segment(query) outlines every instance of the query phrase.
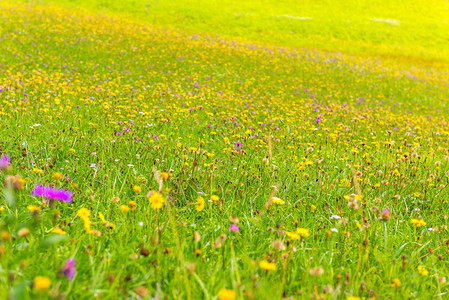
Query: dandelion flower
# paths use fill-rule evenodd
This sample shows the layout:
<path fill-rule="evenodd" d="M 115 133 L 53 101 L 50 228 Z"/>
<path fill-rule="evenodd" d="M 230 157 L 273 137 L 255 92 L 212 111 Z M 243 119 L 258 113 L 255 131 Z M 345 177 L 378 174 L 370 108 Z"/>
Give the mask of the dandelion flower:
<path fill-rule="evenodd" d="M 37 276 L 34 281 L 34 286 L 39 292 L 47 290 L 50 287 L 51 283 L 50 279 L 48 277 L 42 276 Z"/>
<path fill-rule="evenodd" d="M 235 300 L 236 298 L 236 294 L 233 290 L 227 289 L 221 289 L 218 294 L 218 299 L 221 300 Z"/>
<path fill-rule="evenodd" d="M 426 224 L 426 222 L 424 220 L 420 219 L 412 219 L 411 221 L 411 225 L 412 224 L 417 227 L 425 226 Z"/>
<path fill-rule="evenodd" d="M 197 211 L 202 211 L 204 209 L 205 205 L 205 201 L 203 197 L 198 197 L 196 201 L 197 201 L 195 207 Z"/>
<path fill-rule="evenodd" d="M 121 205 L 120 208 L 124 214 L 125 213 L 128 212 L 130 208 L 126 205 Z"/>
<path fill-rule="evenodd" d="M 279 205 L 283 205 L 284 203 L 285 202 L 281 199 L 277 197 L 272 197 L 272 202 L 275 204 Z"/>
<path fill-rule="evenodd" d="M 156 209 L 158 209 L 162 208 L 165 201 L 163 195 L 157 192 L 153 192 L 148 195 L 147 194 L 148 199 L 151 204 L 151 208 Z"/>
<path fill-rule="evenodd" d="M 310 236 L 309 230 L 304 228 L 297 228 L 297 231 L 296 232 L 302 237 L 306 237 Z"/>
<path fill-rule="evenodd" d="M 276 266 L 275 263 L 271 263 L 265 260 L 263 260 L 259 262 L 259 267 L 265 270 L 276 270 Z"/>

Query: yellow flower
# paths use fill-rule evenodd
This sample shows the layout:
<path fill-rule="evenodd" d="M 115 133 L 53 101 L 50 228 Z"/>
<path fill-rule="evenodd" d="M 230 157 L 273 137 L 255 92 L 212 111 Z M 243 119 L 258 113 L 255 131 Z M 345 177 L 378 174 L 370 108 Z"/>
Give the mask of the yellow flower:
<path fill-rule="evenodd" d="M 300 235 L 298 233 L 290 232 L 286 232 L 286 235 L 292 239 L 293 240 L 298 240 L 300 239 Z"/>
<path fill-rule="evenodd" d="M 70 147 L 69 152 L 74 153 L 75 153 L 75 149 L 71 148 Z"/>
<path fill-rule="evenodd" d="M 347 300 L 362 300 L 358 297 L 354 296 L 349 296 L 348 295 Z"/>
<path fill-rule="evenodd" d="M 99 211 L 98 217 L 103 221 L 101 222 L 106 222 L 104 215 L 100 212 Z"/>
<path fill-rule="evenodd" d="M 304 228 L 297 228 L 297 231 L 296 232 L 302 237 L 306 237 L 310 236 L 309 230 Z"/>
<path fill-rule="evenodd" d="M 90 212 L 89 210 L 85 208 L 81 208 L 77 213 L 79 217 L 83 219 L 86 218 L 90 217 Z"/>
<path fill-rule="evenodd" d="M 314 211 L 316 210 L 316 206 L 315 205 L 311 205 L 311 210 Z"/>
<path fill-rule="evenodd" d="M 211 198 L 211 200 L 215 202 L 215 203 L 219 201 L 219 197 L 215 195 L 212 195 Z"/>
<path fill-rule="evenodd" d="M 140 193 L 142 190 L 140 186 L 134 186 L 133 189 L 135 193 Z"/>
<path fill-rule="evenodd" d="M 21 178 L 18 179 L 18 184 L 20 185 L 20 189 L 21 188 L 25 185 L 26 181 L 25 179 Z"/>
<path fill-rule="evenodd" d="M 204 209 L 205 205 L 205 201 L 203 197 L 198 197 L 196 201 L 197 201 L 196 204 L 196 210 L 198 211 L 202 211 Z"/>
<path fill-rule="evenodd" d="M 4 207 L 0 207 L 0 212 L 4 210 L 6 209 Z"/>
<path fill-rule="evenodd" d="M 131 208 L 135 208 L 137 205 L 138 204 L 134 201 L 130 201 L 129 204 L 130 207 L 131 205 Z"/>
<path fill-rule="evenodd" d="M 87 233 L 91 233 L 91 222 L 89 218 L 90 216 L 90 212 L 89 210 L 85 208 L 81 208 L 77 213 L 79 217 L 83 220 L 84 226 L 86 230 Z"/>
<path fill-rule="evenodd" d="M 412 219 L 411 222 L 411 224 L 416 225 L 414 226 L 418 227 L 426 225 L 426 222 L 424 220 L 420 219 Z"/>
<path fill-rule="evenodd" d="M 62 177 L 63 175 L 59 172 L 57 172 L 53 174 L 53 178 L 57 180 L 58 182 Z"/>
<path fill-rule="evenodd" d="M 170 176 L 170 174 L 166 172 L 162 172 L 161 174 L 161 178 L 164 180 L 168 180 Z"/>
<path fill-rule="evenodd" d="M 259 267 L 265 270 L 276 270 L 276 266 L 275 263 L 271 263 L 265 260 L 263 260 L 259 262 Z"/>
<path fill-rule="evenodd" d="M 429 272 L 423 267 L 422 266 L 418 266 L 418 270 L 419 274 L 421 274 L 423 276 L 428 276 Z"/>
<path fill-rule="evenodd" d="M 151 202 L 151 208 L 155 209 L 159 209 L 162 208 L 165 201 L 163 195 L 157 192 L 154 192 L 146 196 L 148 197 L 150 204 Z"/>
<path fill-rule="evenodd" d="M 33 205 L 28 205 L 27 208 L 30 212 L 34 212 L 42 210 L 41 209 L 40 207 Z"/>
<path fill-rule="evenodd" d="M 272 197 L 272 201 L 274 204 L 283 205 L 284 203 L 285 202 L 281 199 L 276 197 Z"/>
<path fill-rule="evenodd" d="M 43 172 L 43 170 L 42 169 L 34 168 L 33 167 L 33 172 L 37 173 L 38 174 L 42 174 Z"/>
<path fill-rule="evenodd" d="M 53 233 L 64 235 L 67 233 L 65 231 L 58 227 L 56 227 L 50 231 Z"/>
<path fill-rule="evenodd" d="M 1 234 L 1 240 L 7 241 L 9 240 L 11 236 L 9 232 L 5 231 L 2 231 Z"/>
<path fill-rule="evenodd" d="M 129 207 L 126 205 L 121 205 L 120 207 L 123 213 L 125 213 L 129 211 Z"/>
<path fill-rule="evenodd" d="M 393 280 L 392 283 L 392 287 L 396 287 L 396 288 L 400 287 L 401 283 L 399 279 L 397 278 Z"/>
<path fill-rule="evenodd" d="M 46 290 L 50 287 L 51 283 L 50 279 L 48 277 L 42 276 L 37 276 L 34 281 L 34 286 L 38 291 L 42 291 Z"/>
<path fill-rule="evenodd" d="M 235 300 L 236 298 L 236 294 L 233 290 L 227 289 L 221 289 L 218 294 L 218 299 L 221 300 Z"/>

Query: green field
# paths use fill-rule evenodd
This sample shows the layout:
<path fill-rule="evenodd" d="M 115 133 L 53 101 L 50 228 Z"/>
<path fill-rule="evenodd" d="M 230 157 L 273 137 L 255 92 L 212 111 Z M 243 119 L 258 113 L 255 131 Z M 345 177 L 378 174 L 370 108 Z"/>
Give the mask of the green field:
<path fill-rule="evenodd" d="M 385 0 L 365 1 L 336 1 L 324 0 L 312 1 L 308 0 L 302 1 L 283 0 L 279 1 L 256 0 L 250 1 L 222 0 L 186 0 L 166 1 L 144 0 L 43 0 L 38 3 L 53 3 L 72 8 L 87 8 L 96 12 L 105 12 L 120 15 L 125 18 L 136 19 L 157 26 L 179 29 L 193 33 L 204 33 L 223 36 L 245 42 L 247 41 L 275 45 L 314 48 L 328 51 L 370 56 L 375 55 L 387 59 L 393 59 L 416 64 L 429 64 L 436 67 L 449 64 L 449 2 L 442 0 L 418 1 Z"/>
<path fill-rule="evenodd" d="M 0 1 L 0 180 L 4 181 L 0 190 L 0 299 L 68 298 L 77 299 L 445 299 L 449 293 L 448 236 L 449 127 L 448 86 L 448 2 L 355 1 L 335 3 L 325 1 L 279 2 L 195 1 L 40 1 Z"/>

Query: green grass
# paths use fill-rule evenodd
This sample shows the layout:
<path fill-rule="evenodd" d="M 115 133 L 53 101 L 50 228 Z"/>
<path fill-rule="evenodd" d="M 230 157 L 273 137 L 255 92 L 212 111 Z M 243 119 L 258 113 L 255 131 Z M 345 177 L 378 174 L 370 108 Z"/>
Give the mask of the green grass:
<path fill-rule="evenodd" d="M 413 66 L 391 59 L 386 62 L 375 56 L 353 56 L 296 48 L 283 48 L 284 42 L 275 36 L 283 30 L 269 27 L 277 34 L 263 36 L 259 45 L 255 33 L 236 33 L 243 25 L 236 20 L 220 29 L 204 31 L 242 37 L 242 43 L 203 33 L 199 24 L 220 24 L 211 7 L 180 5 L 170 19 L 151 19 L 161 13 L 145 16 L 138 3 L 114 2 L 99 16 L 95 0 L 78 10 L 67 9 L 65 2 L 55 5 L 0 2 L 0 121 L 1 153 L 11 156 L 11 170 L 1 170 L 0 213 L 0 297 L 18 299 L 53 298 L 138 298 L 144 294 L 157 299 L 216 299 L 222 289 L 231 289 L 238 299 L 350 299 L 354 297 L 369 299 L 444 299 L 449 291 L 447 254 L 449 130 L 447 122 L 448 71 L 418 64 L 425 55 L 411 61 Z M 53 203 L 32 193 L 38 183 L 75 192 L 72 203 Z M 174 19 L 188 8 L 202 18 L 180 31 L 184 21 Z M 69 257 L 76 259 L 76 276 L 70 281 L 60 270 Z M 424 12 L 422 7 L 409 5 L 401 12 L 404 22 Z M 154 209 L 148 198 L 151 191 L 159 191 L 165 199 L 162 209 Z M 386 5 L 376 8 L 376 17 L 393 18 L 401 6 L 392 2 L 391 12 L 383 13 Z M 318 2 L 303 4 L 304 11 L 318 13 L 321 6 Z M 269 16 L 270 4 L 247 7 Z M 40 275 L 51 281 L 48 287 L 33 284 Z M 440 49 L 426 44 L 419 38 L 415 49 Z M 368 15 L 366 8 L 357 7 L 360 20 Z M 386 43 L 369 40 L 380 47 L 396 42 L 396 36 Z M 418 22 L 438 22 L 438 9 L 434 8 L 436 16 Z M 275 270 L 264 270 L 264 260 L 277 266 Z M 280 3 L 276 15 L 292 6 Z M 230 224 L 238 224 L 240 233 L 229 231 Z M 424 28 L 425 37 L 439 31 Z M 237 11 L 236 6 L 224 6 L 222 10 Z M 169 179 L 160 181 L 161 172 L 169 174 Z M 296 232 L 304 234 L 295 240 Z"/>
<path fill-rule="evenodd" d="M 449 40 L 447 36 L 449 29 L 449 5 L 447 1 L 441 0 L 404 2 L 396 0 L 392 1 L 331 1 L 327 0 L 313 1 L 237 1 L 233 0 L 217 1 L 194 1 L 190 0 L 160 1 L 134 0 L 125 1 L 115 0 L 111 1 L 97 0 L 43 0 L 42 3 L 53 3 L 73 8 L 85 7 L 92 10 L 120 14 L 126 17 L 133 18 L 155 25 L 197 32 L 222 35 L 233 39 L 285 46 L 312 48 L 335 52 L 362 55 L 375 55 L 384 58 L 400 59 L 410 64 L 429 64 L 434 66 L 447 65 L 449 54 Z"/>

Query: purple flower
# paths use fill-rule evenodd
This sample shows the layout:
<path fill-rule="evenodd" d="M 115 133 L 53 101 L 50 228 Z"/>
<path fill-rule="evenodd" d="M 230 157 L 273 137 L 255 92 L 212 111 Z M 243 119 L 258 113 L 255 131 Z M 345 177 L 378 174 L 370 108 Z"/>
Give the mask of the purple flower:
<path fill-rule="evenodd" d="M 231 224 L 229 228 L 229 230 L 235 233 L 239 233 L 239 226 L 235 224 Z"/>
<path fill-rule="evenodd" d="M 64 202 L 69 203 L 73 201 L 73 193 L 69 191 L 62 189 L 54 189 L 50 186 L 45 186 L 37 185 L 32 192 L 32 195 L 39 197 L 43 197 L 48 199 L 51 200 L 56 200 Z"/>
<path fill-rule="evenodd" d="M 0 170 L 9 170 L 10 166 L 10 158 L 7 154 L 3 154 L 1 158 L 0 159 Z"/>
<path fill-rule="evenodd" d="M 66 275 L 69 280 L 72 280 L 75 275 L 76 271 L 75 264 L 76 266 L 76 262 L 75 259 L 72 258 L 67 260 L 66 261 L 64 265 L 61 269 L 61 272 L 65 275 Z"/>
<path fill-rule="evenodd" d="M 322 119 L 320 118 L 322 117 L 316 117 L 316 121 L 315 119 L 316 123 L 320 123 Z"/>

